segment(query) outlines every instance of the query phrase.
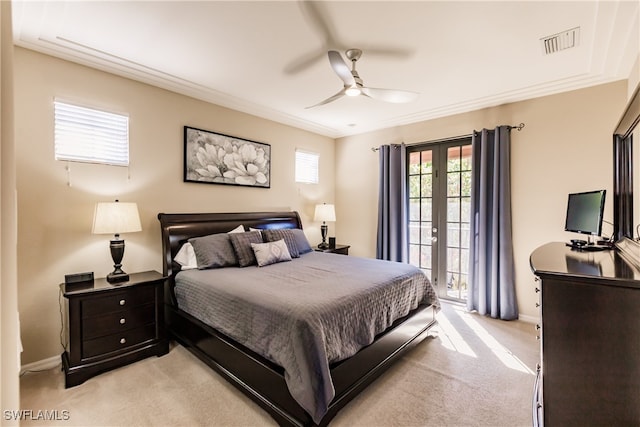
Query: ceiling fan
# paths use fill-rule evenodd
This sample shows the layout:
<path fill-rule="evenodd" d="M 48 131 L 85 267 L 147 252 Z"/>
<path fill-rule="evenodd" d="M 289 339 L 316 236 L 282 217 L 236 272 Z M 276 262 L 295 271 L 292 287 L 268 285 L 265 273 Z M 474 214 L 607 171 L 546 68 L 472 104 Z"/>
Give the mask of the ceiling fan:
<path fill-rule="evenodd" d="M 328 50 L 346 50 L 347 46 L 343 43 L 339 33 L 335 27 L 334 20 L 329 12 L 329 2 L 317 1 L 298 0 L 298 4 L 303 15 L 313 31 L 318 35 L 321 41 L 321 45 L 291 62 L 285 67 L 284 72 L 288 74 L 296 74 L 310 68 L 322 59 Z M 374 45 L 363 44 L 361 42 L 357 43 L 370 55 L 400 58 L 400 59 L 409 57 L 413 54 L 412 50 L 396 46 L 382 45 L 378 44 Z M 340 5 L 334 4 L 330 4 L 331 7 L 340 8 Z"/>
<path fill-rule="evenodd" d="M 415 92 L 401 90 L 374 88 L 364 86 L 363 82 L 356 70 L 356 63 L 362 54 L 362 50 L 358 49 L 348 49 L 345 53 L 346 57 L 351 61 L 352 65 L 350 70 L 339 52 L 332 50 L 328 51 L 329 62 L 334 71 L 344 83 L 344 88 L 334 95 L 316 104 L 305 108 L 311 108 L 326 104 L 344 96 L 357 96 L 362 95 L 386 102 L 397 103 L 405 103 L 415 100 L 419 94 Z"/>

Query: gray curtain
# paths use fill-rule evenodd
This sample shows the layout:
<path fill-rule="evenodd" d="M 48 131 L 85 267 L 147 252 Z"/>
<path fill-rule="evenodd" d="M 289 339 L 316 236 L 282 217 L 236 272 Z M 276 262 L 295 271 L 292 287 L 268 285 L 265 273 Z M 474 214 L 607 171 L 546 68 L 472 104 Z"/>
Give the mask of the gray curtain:
<path fill-rule="evenodd" d="M 471 202 L 471 235 L 469 283 L 469 291 L 467 303 L 467 310 L 476 310 L 481 314 L 506 320 L 518 319 L 518 309 L 515 295 L 511 211 L 510 162 L 510 126 L 501 126 L 492 131 L 484 129 L 480 132 L 474 132 L 472 139 L 473 159 L 473 178 Z"/>
<path fill-rule="evenodd" d="M 376 255 L 378 259 L 402 262 L 408 262 L 408 208 L 407 185 L 406 146 L 401 144 L 379 146 L 379 166 L 380 170 L 379 187 L 378 218 L 377 244 Z"/>

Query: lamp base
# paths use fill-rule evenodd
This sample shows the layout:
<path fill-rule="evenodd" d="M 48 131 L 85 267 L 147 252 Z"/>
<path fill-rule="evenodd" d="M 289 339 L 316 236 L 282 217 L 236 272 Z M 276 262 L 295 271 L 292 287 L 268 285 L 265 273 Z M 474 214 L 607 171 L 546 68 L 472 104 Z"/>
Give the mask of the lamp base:
<path fill-rule="evenodd" d="M 327 249 L 331 246 L 327 243 L 323 242 L 323 243 L 318 244 L 318 248 L 321 249 Z"/>
<path fill-rule="evenodd" d="M 129 280 L 129 276 L 127 273 L 121 272 L 115 273 L 117 272 L 113 272 L 108 274 L 106 278 L 107 282 L 112 283 L 118 283 L 125 282 Z"/>

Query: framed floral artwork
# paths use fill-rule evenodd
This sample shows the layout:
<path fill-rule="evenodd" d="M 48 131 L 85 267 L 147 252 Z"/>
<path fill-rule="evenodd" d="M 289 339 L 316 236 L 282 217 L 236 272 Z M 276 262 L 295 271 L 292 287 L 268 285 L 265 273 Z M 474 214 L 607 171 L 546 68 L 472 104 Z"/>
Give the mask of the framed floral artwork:
<path fill-rule="evenodd" d="M 270 188 L 270 168 L 271 146 L 267 144 L 186 126 L 184 126 L 184 182 L 224 184 L 266 188 Z"/>

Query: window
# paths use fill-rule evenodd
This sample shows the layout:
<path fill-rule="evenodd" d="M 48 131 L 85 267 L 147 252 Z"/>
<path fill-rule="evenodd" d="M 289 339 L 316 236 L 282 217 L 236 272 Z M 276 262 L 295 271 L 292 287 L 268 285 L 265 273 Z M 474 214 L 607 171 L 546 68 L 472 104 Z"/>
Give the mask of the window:
<path fill-rule="evenodd" d="M 318 154 L 300 150 L 296 150 L 295 165 L 295 181 L 301 183 L 310 183 L 317 184 L 319 181 L 318 175 L 319 167 L 318 169 L 319 158 Z"/>
<path fill-rule="evenodd" d="M 129 166 L 129 119 L 127 115 L 116 114 L 55 101 L 54 103 L 55 129 L 54 143 L 55 147 L 55 159 L 60 160 L 95 163 L 123 166 Z"/>

